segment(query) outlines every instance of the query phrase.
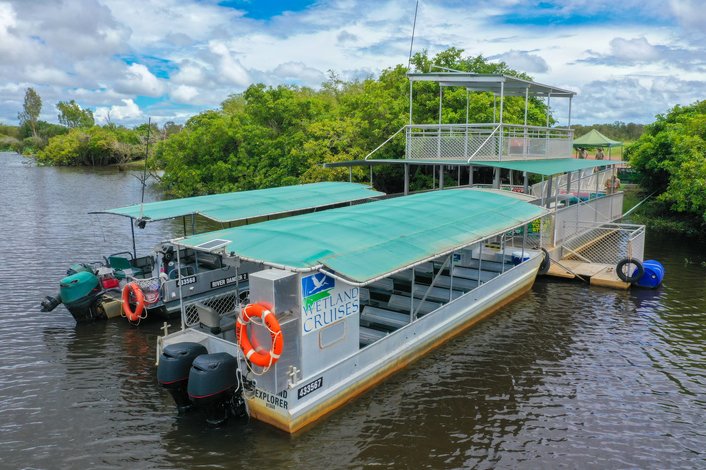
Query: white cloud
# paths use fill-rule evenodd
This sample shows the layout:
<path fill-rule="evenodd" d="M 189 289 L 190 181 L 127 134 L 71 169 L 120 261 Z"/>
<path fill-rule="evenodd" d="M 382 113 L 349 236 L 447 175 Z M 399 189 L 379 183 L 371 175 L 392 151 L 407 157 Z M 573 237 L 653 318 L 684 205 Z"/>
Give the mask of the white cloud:
<path fill-rule="evenodd" d="M 25 87 L 34 86 L 47 105 L 68 99 L 111 113 L 112 121 L 136 119 L 145 113 L 178 119 L 198 108 L 214 108 L 231 93 L 241 92 L 254 81 L 270 84 L 291 83 L 317 87 L 330 68 L 346 80 L 377 74 L 384 68 L 407 62 L 414 5 L 406 0 L 320 0 L 302 11 L 285 13 L 269 20 L 257 20 L 244 16 L 245 3 L 237 10 L 215 0 L 0 0 L 0 85 L 0 122 L 15 122 Z M 464 49 L 466 55 L 482 55 L 507 62 L 511 67 L 529 73 L 541 82 L 582 91 L 573 106 L 575 121 L 614 120 L 627 114 L 643 122 L 674 105 L 699 99 L 706 61 L 703 33 L 706 29 L 706 11 L 699 0 L 624 0 L 618 3 L 601 0 L 560 0 L 539 5 L 523 0 L 479 0 L 471 6 L 466 2 L 420 2 L 414 52 L 427 48 L 431 55 L 450 46 Z M 141 95 L 157 98 L 156 103 L 140 111 L 135 103 Z M 520 21 L 532 15 L 546 15 L 535 21 Z M 56 121 L 55 113 L 41 116 Z M 630 95 L 635 103 L 623 101 Z M 570 22 L 578 14 L 580 21 Z"/>
<path fill-rule="evenodd" d="M 658 49 L 654 46 L 644 37 L 632 39 L 625 39 L 621 37 L 616 37 L 610 41 L 611 53 L 615 58 L 627 61 L 650 61 L 657 60 L 661 57 Z"/>
<path fill-rule="evenodd" d="M 199 95 L 198 89 L 194 87 L 186 85 L 179 85 L 170 94 L 173 100 L 179 103 L 192 103 L 194 99 Z"/>
<path fill-rule="evenodd" d="M 154 97 L 159 96 L 163 93 L 164 89 L 163 85 L 157 77 L 151 73 L 145 65 L 137 63 L 133 63 L 126 69 L 124 78 L 117 82 L 116 91 L 130 95 L 138 95 Z"/>
<path fill-rule="evenodd" d="M 205 77 L 205 72 L 202 66 L 195 63 L 189 60 L 190 61 L 184 61 L 179 68 L 178 72 L 172 76 L 171 82 L 189 85 L 196 85 L 203 84 Z"/>
<path fill-rule="evenodd" d="M 143 116 L 142 112 L 137 104 L 131 99 L 122 99 L 123 105 L 113 105 L 109 107 L 100 107 L 96 108 L 94 115 L 98 123 L 113 122 L 125 120 L 135 120 Z"/>
<path fill-rule="evenodd" d="M 211 41 L 209 44 L 209 49 L 214 55 L 218 57 L 218 73 L 221 80 L 237 86 L 244 87 L 250 83 L 248 73 L 240 63 L 233 55 L 225 43 L 218 41 Z"/>
<path fill-rule="evenodd" d="M 287 62 L 277 66 L 272 72 L 279 80 L 286 83 L 310 86 L 314 87 L 320 85 L 326 78 L 323 72 L 317 69 L 311 67 L 307 67 L 303 62 Z"/>
<path fill-rule="evenodd" d="M 670 0 L 669 4 L 672 12 L 681 24 L 692 32 L 696 32 L 700 36 L 702 36 L 706 30 L 706 11 L 702 0 Z"/>
<path fill-rule="evenodd" d="M 516 70 L 531 74 L 540 73 L 545 73 L 549 71 L 549 66 L 545 60 L 540 56 L 527 51 L 510 50 L 508 52 L 494 56 L 490 56 L 489 59 L 495 59 L 503 61 Z"/>

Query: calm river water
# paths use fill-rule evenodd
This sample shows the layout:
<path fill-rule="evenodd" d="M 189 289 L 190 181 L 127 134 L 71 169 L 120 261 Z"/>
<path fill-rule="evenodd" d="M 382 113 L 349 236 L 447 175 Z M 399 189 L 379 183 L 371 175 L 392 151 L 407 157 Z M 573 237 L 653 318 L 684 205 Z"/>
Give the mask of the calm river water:
<path fill-rule="evenodd" d="M 130 173 L 35 167 L 17 154 L 0 154 L 0 218 L 4 226 L 0 240 L 0 463 L 1 468 L 352 468 L 376 465 L 404 468 L 541 468 L 563 466 L 586 468 L 706 468 L 706 267 L 706 247 L 648 234 L 647 255 L 664 263 L 668 275 L 660 290 L 620 292 L 572 283 L 539 280 L 530 293 L 489 320 L 438 349 L 300 435 L 291 437 L 258 422 L 209 430 L 200 418 L 177 419 L 170 396 L 155 385 L 154 348 L 160 325 L 156 322 L 134 328 L 120 320 L 77 326 L 63 306 L 50 313 L 39 313 L 41 297 L 55 292 L 70 262 L 95 260 L 108 253 L 130 248 L 130 227 L 126 219 L 86 213 L 139 202 L 141 184 Z M 138 233 L 139 248 L 148 249 L 178 227 L 156 224 Z M 159 197 L 148 190 L 147 199 Z"/>

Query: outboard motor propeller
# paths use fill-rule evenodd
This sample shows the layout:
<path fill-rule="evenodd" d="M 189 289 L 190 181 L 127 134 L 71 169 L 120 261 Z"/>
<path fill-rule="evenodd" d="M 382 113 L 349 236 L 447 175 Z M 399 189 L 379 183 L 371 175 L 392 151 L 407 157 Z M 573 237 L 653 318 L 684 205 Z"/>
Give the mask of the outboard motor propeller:
<path fill-rule="evenodd" d="M 191 342 L 182 342 L 168 345 L 164 347 L 160 356 L 159 365 L 157 371 L 157 379 L 160 385 L 169 391 L 173 398 L 177 406 L 178 413 L 183 414 L 189 410 L 192 406 L 187 393 L 187 385 L 189 378 L 190 370 L 195 359 L 199 356 L 207 354 L 207 350 L 202 344 Z"/>
<path fill-rule="evenodd" d="M 212 354 L 202 355 L 194 360 L 189 376 L 188 385 L 188 395 L 195 407 L 203 409 L 206 413 L 208 425 L 219 426 L 226 422 L 234 404 L 238 401 L 234 395 L 238 387 L 238 364 L 236 358 L 226 352 Z"/>
<path fill-rule="evenodd" d="M 42 312 L 49 312 L 53 311 L 56 307 L 62 303 L 61 297 L 58 293 L 56 297 L 46 296 L 44 300 L 41 302 Z"/>

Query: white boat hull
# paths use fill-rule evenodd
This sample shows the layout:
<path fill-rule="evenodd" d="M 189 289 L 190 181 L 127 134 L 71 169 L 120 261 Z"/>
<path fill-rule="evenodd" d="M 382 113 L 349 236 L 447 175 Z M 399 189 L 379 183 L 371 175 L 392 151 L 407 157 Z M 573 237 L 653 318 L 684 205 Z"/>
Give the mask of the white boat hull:
<path fill-rule="evenodd" d="M 484 319 L 528 291 L 533 285 L 542 257 L 535 256 L 530 259 L 411 323 L 317 373 L 300 379 L 285 390 L 276 395 L 257 388 L 246 392 L 245 397 L 251 417 L 267 423 L 290 433 L 296 432 L 317 421 L 433 349 Z M 186 341 L 192 341 L 204 344 L 210 353 L 223 352 L 242 358 L 234 341 L 216 337 L 195 329 L 187 329 L 165 337 L 161 345 Z"/>

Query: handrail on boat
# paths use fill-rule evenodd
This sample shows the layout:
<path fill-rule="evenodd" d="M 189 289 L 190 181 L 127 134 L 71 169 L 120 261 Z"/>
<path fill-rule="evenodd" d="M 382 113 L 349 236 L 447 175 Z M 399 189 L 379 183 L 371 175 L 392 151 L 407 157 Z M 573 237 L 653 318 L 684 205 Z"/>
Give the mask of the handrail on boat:
<path fill-rule="evenodd" d="M 408 126 L 406 125 L 402 127 L 386 140 L 367 155 L 363 159 L 366 160 L 381 148 L 384 146 L 403 130 L 407 128 Z"/>
<path fill-rule="evenodd" d="M 502 124 L 498 124 L 495 128 L 490 134 L 476 150 L 468 159 L 467 162 L 470 163 L 471 161 L 485 145 L 502 126 Z"/>

